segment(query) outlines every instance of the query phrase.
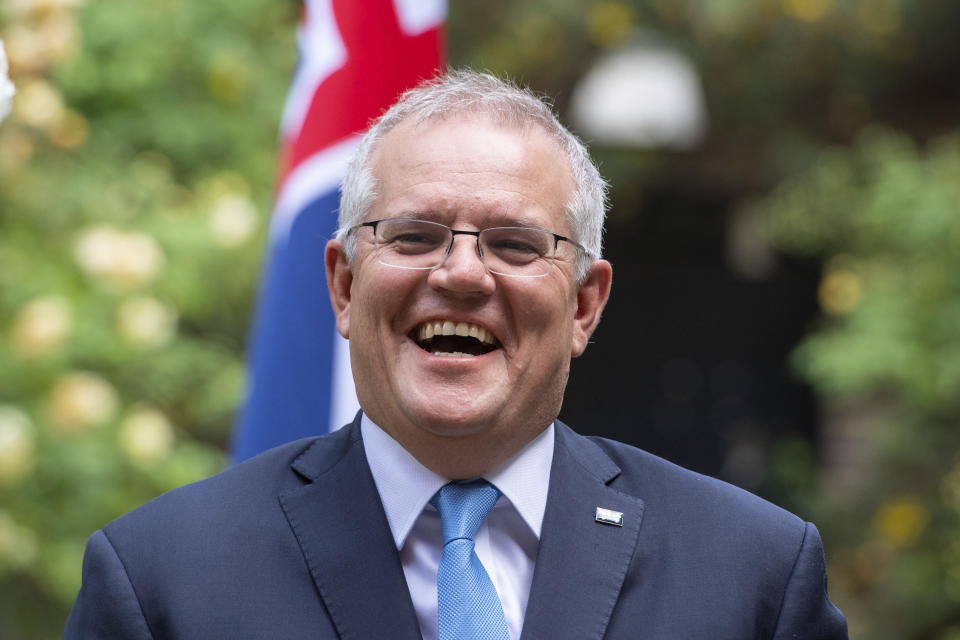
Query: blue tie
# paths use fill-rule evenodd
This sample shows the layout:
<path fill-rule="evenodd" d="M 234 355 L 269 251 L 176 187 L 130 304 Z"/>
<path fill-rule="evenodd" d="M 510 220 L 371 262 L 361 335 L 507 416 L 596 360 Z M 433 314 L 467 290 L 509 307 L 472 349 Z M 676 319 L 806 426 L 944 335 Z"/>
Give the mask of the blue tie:
<path fill-rule="evenodd" d="M 450 483 L 441 488 L 430 501 L 441 514 L 443 537 L 443 548 L 438 570 L 439 640 L 509 640 L 509 634 L 500 601 L 492 582 L 475 552 L 473 536 L 501 495 L 499 490 L 484 480 L 476 480 L 466 483 Z"/>

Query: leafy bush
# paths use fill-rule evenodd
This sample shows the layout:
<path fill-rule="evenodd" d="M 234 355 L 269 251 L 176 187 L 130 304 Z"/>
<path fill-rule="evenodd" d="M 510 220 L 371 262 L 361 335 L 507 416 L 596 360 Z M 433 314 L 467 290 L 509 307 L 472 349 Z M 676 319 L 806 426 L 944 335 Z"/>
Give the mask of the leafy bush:
<path fill-rule="evenodd" d="M 786 181 L 772 195 L 753 206 L 766 214 L 777 245 L 789 253 L 823 260 L 824 269 L 818 297 L 824 314 L 793 354 L 793 367 L 815 387 L 824 410 L 825 469 L 821 481 L 818 519 L 829 541 L 831 590 L 850 618 L 852 636 L 879 640 L 911 638 L 952 639 L 960 632 L 960 394 L 960 137 L 938 138 L 921 151 L 909 137 L 888 130 L 870 129 L 853 149 L 825 149 L 810 170 Z"/>
<path fill-rule="evenodd" d="M 110 520 L 166 490 L 217 472 L 226 462 L 222 453 L 243 387 L 242 351 L 260 266 L 275 163 L 276 128 L 291 69 L 297 4 L 255 0 L 172 0 L 158 4 L 97 0 L 81 8 L 78 2 L 42 0 L 12 3 L 0 23 L 17 92 L 10 117 L 0 131 L 0 444 L 0 637 L 57 637 L 79 585 L 81 556 L 87 536 Z"/>

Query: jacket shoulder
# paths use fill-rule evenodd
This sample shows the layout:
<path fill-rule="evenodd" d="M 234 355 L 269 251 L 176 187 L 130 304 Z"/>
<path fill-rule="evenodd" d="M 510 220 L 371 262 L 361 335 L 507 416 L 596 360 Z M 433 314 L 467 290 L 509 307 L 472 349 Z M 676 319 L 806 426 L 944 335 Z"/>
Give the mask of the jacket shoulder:
<path fill-rule="evenodd" d="M 168 491 L 104 526 L 105 535 L 115 544 L 131 539 L 139 541 L 161 536 L 178 537 L 203 534 L 209 531 L 240 533 L 263 521 L 263 514 L 279 512 L 278 494 L 303 486 L 305 479 L 297 463 L 305 457 L 326 458 L 333 464 L 354 441 L 353 429 L 345 428 L 327 435 L 302 439 L 281 445 L 231 467 L 211 477 Z"/>
<path fill-rule="evenodd" d="M 566 444 L 585 453 L 581 459 L 597 467 L 605 463 L 609 486 L 643 501 L 641 528 L 630 569 L 622 587 L 617 612 L 606 637 L 633 637 L 639 623 L 651 630 L 650 637 L 744 637 L 841 639 L 847 637 L 844 618 L 827 596 L 823 548 L 816 528 L 788 511 L 733 485 L 686 469 L 637 448 L 606 439 L 573 435 Z M 664 612 L 687 611 L 685 616 L 664 615 Z"/>
<path fill-rule="evenodd" d="M 724 481 L 690 470 L 638 448 L 605 438 L 586 437 L 601 450 L 620 468 L 620 474 L 611 484 L 628 493 L 634 493 L 643 499 L 650 510 L 685 520 L 694 519 L 707 526 L 734 525 L 737 531 L 752 530 L 793 538 L 798 546 L 803 536 L 805 525 L 802 519 L 782 508 L 758 496 Z"/>

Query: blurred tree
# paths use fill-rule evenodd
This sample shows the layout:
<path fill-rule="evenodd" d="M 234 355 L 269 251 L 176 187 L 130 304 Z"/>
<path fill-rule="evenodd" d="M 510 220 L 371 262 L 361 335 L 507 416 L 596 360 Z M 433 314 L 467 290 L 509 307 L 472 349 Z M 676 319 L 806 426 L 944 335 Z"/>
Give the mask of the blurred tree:
<path fill-rule="evenodd" d="M 6 4 L 0 22 L 17 91 L 11 118 L 0 129 L 0 589 L 0 638 L 59 638 L 66 613 L 78 589 L 82 549 L 91 531 L 161 492 L 214 473 L 225 463 L 222 452 L 243 386 L 242 353 L 260 261 L 274 165 L 275 132 L 292 65 L 294 28 L 300 4 L 252 0 L 226 0 L 131 3 L 115 0 L 20 0 Z"/>
<path fill-rule="evenodd" d="M 837 600 L 843 604 L 857 637 L 885 640 L 909 638 L 951 640 L 960 633 L 960 430 L 960 263 L 960 135 L 931 141 L 922 152 L 907 135 L 870 129 L 853 149 L 826 148 L 809 170 L 784 182 L 767 198 L 753 205 L 767 216 L 775 242 L 789 253 L 822 259 L 824 266 L 818 295 L 823 315 L 794 353 L 793 365 L 814 386 L 825 409 L 823 440 L 825 463 L 816 508 L 819 523 L 831 541 L 831 586 Z"/>
<path fill-rule="evenodd" d="M 676 176 L 737 191 L 767 189 L 784 175 L 807 165 L 822 143 L 850 143 L 865 125 L 881 121 L 924 139 L 954 128 L 960 101 L 960 45 L 954 35 L 960 22 L 960 5 L 950 0 L 592 0 L 542 0 L 533 4 L 493 0 L 483 3 L 455 3 L 451 10 L 450 43 L 452 63 L 507 72 L 554 98 L 564 112 L 575 84 L 594 63 L 597 53 L 651 40 L 670 46 L 690 57 L 702 75 L 711 119 L 711 134 L 697 153 L 660 157 Z"/>

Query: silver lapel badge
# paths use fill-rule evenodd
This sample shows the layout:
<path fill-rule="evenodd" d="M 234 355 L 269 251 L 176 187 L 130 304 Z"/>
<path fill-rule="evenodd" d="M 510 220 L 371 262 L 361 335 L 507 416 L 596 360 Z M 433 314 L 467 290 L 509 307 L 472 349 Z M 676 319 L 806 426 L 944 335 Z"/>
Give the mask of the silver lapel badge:
<path fill-rule="evenodd" d="M 623 513 L 618 511 L 597 507 L 595 518 L 596 522 L 617 526 L 623 526 Z"/>

